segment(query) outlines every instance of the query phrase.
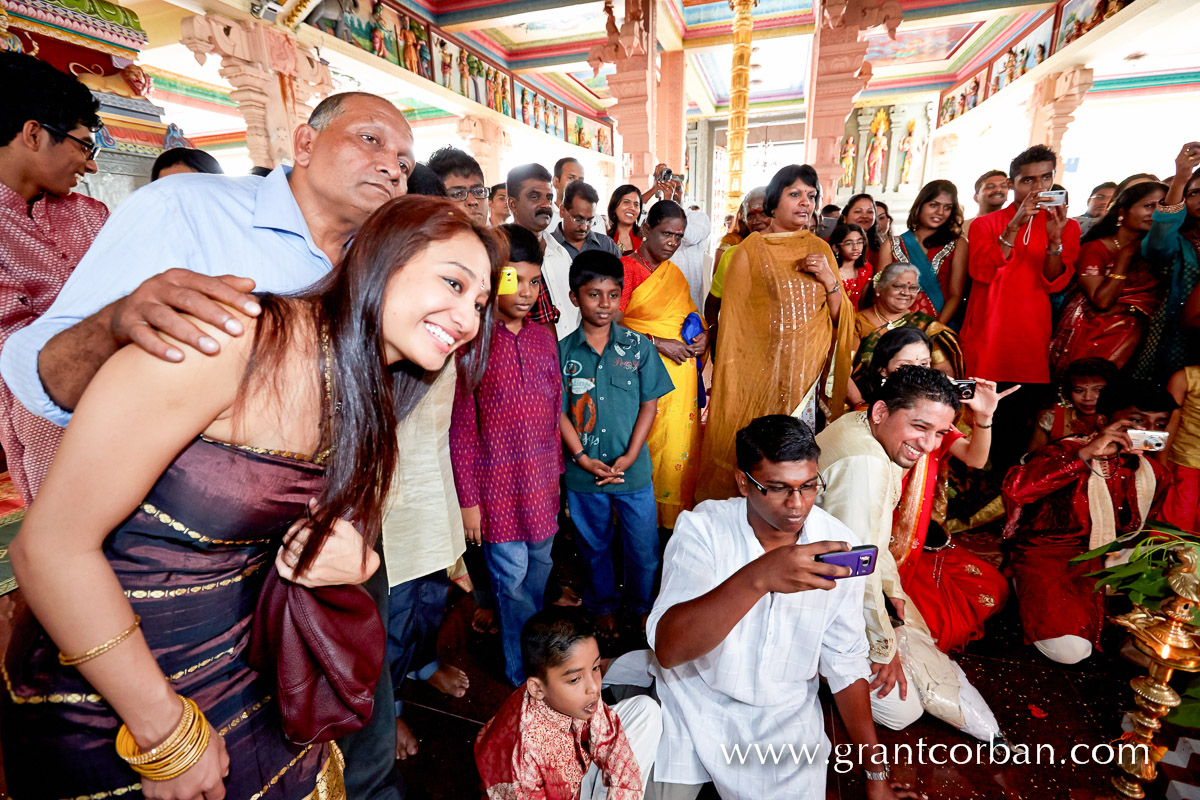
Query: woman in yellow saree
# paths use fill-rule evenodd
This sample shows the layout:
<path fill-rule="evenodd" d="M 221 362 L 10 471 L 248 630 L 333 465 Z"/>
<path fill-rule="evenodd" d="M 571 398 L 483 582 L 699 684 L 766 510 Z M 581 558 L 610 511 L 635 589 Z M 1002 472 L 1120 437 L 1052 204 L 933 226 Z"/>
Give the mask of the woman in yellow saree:
<path fill-rule="evenodd" d="M 819 203 L 818 179 L 811 165 L 792 165 L 779 170 L 767 188 L 764 210 L 772 219 L 766 231 L 751 234 L 734 250 L 725 278 L 718 346 L 715 350 L 713 389 L 696 490 L 696 500 L 736 497 L 735 433 L 755 418 L 768 414 L 793 414 L 815 428 L 816 413 L 825 376 L 832 376 L 828 406 L 830 419 L 842 414 L 849 377 L 854 327 L 854 311 L 842 287 L 830 246 L 806 229 Z"/>
<path fill-rule="evenodd" d="M 690 297 L 688 281 L 671 259 L 681 242 L 686 224 L 686 213 L 676 202 L 663 200 L 649 210 L 644 230 L 645 237 L 636 251 L 623 259 L 626 286 L 634 286 L 621 324 L 652 339 L 676 389 L 658 399 L 656 418 L 647 439 L 653 468 L 653 479 L 660 527 L 672 528 L 680 512 L 692 508 L 700 452 L 699 387 L 699 361 L 707 347 L 707 336 L 698 311 Z"/>

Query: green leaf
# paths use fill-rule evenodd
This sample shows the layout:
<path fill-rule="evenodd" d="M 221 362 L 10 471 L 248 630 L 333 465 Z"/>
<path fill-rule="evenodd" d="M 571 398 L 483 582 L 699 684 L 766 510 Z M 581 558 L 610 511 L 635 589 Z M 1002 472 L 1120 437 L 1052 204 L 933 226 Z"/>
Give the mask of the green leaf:
<path fill-rule="evenodd" d="M 1170 723 L 1184 727 L 1200 728 L 1200 700 L 1190 696 L 1164 718 Z"/>

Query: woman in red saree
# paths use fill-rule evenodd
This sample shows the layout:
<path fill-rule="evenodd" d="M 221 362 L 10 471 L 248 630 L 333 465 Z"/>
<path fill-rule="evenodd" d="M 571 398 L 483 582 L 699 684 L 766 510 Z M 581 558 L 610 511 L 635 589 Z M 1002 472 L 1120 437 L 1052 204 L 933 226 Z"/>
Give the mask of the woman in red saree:
<path fill-rule="evenodd" d="M 941 525 L 945 522 L 948 455 L 976 469 L 987 463 L 991 440 L 991 421 L 999 400 L 1017 387 L 998 394 L 994 382 L 977 380 L 975 397 L 963 401 L 972 434 L 969 438 L 956 428 L 945 435 L 940 448 L 923 456 L 904 477 L 901 499 L 894 514 L 890 551 L 898 567 L 902 587 L 916 606 L 939 648 L 947 653 L 983 636 L 984 622 L 1002 607 L 1009 592 L 1006 580 L 994 566 L 950 540 Z M 930 365 L 929 340 L 919 329 L 897 328 L 881 337 L 871 363 L 871 371 L 883 381 L 893 371 L 907 364 Z M 938 535 L 929 538 L 931 521 Z"/>
<path fill-rule="evenodd" d="M 1071 361 L 1092 357 L 1104 358 L 1121 369 L 1135 354 L 1146 332 L 1150 318 L 1156 314 L 1163 300 L 1164 287 L 1141 253 L 1142 241 L 1152 224 L 1152 216 L 1158 204 L 1166 195 L 1166 187 L 1156 182 L 1146 182 L 1129 187 L 1118 197 L 1106 215 L 1083 237 L 1076 267 L 1078 288 L 1065 307 L 1050 345 L 1051 368 L 1058 375 Z"/>

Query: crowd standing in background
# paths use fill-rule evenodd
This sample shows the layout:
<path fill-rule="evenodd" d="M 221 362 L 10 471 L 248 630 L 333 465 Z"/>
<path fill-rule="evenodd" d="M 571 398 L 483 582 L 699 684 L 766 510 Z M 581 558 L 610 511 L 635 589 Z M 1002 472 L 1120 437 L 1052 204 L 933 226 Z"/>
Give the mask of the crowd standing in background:
<path fill-rule="evenodd" d="M 330 96 L 293 132 L 294 164 L 251 176 L 228 176 L 202 151 L 169 150 L 116 213 L 71 189 L 96 167 L 97 102 L 75 79 L 24 55 L 0 54 L 0 76 L 14 97 L 0 112 L 0 447 L 29 512 L 10 554 L 27 606 L 5 658 L 1 732 L 13 796 L 247 797 L 269 785 L 282 797 L 401 798 L 408 791 L 394 764 L 419 752 L 398 694 L 407 676 L 459 697 L 472 689 L 464 672 L 437 659 L 436 638 L 455 584 L 474 592 L 477 630 L 499 634 L 503 674 L 515 692 L 475 740 L 475 761 L 489 797 L 694 797 L 711 781 L 723 797 L 825 797 L 823 761 L 742 770 L 721 757 L 721 742 L 782 740 L 829 748 L 816 692 L 823 678 L 853 743 L 877 744 L 876 724 L 900 730 L 927 713 L 996 747 L 1010 746 L 990 707 L 953 659 L 1007 602 L 1017 602 L 1025 640 L 1053 662 L 1081 662 L 1098 646 L 1107 602 L 1078 556 L 1162 520 L 1192 531 L 1200 514 L 1200 294 L 1200 142 L 1184 143 L 1165 182 L 1148 173 L 1098 184 L 1074 219 L 1054 185 L 1060 154 L 1036 144 L 975 181 L 971 219 L 953 182 L 930 180 L 897 227 L 887 206 L 865 193 L 832 204 L 809 165 L 788 165 L 746 196 L 717 242 L 670 165 L 658 164 L 649 188 L 627 184 L 601 198 L 574 157 L 487 176 L 470 154 L 448 145 L 417 165 L 412 128 L 391 103 L 365 92 Z M 359 597 L 355 622 L 378 632 L 380 661 L 364 661 L 372 711 L 343 731 L 302 744 L 249 645 L 259 593 L 274 580 L 314 598 L 335 588 Z M 869 798 L 921 797 L 870 750 L 861 760 Z M 1001 568 L 951 540 L 954 531 L 989 523 L 1006 556 Z M 583 570 L 576 586 L 560 570 L 558 550 L 576 553 Z M 365 642 L 334 643 L 335 658 L 364 659 Z M 844 554 L 871 552 L 871 569 L 853 574 Z M 1161 453 L 1145 450 L 1141 431 L 1167 437 Z"/>

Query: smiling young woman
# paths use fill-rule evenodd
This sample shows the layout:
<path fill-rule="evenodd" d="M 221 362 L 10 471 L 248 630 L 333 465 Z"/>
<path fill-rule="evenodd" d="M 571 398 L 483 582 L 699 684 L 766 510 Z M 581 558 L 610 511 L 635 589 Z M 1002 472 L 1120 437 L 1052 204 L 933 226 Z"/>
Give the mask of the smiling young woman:
<path fill-rule="evenodd" d="M 949 323 L 956 315 L 961 305 L 966 285 L 968 260 L 967 242 L 962 234 L 963 212 L 955 185 L 947 180 L 935 180 L 925 185 L 914 201 L 907 222 L 907 229 L 902 235 L 891 237 L 891 245 L 880 252 L 878 265 L 880 269 L 896 261 L 908 262 L 918 268 L 922 293 L 916 309 L 933 316 L 943 323 Z"/>
<path fill-rule="evenodd" d="M 248 334 L 237 338 L 201 323 L 221 345 L 220 354 L 166 363 L 133 345 L 120 350 L 100 369 L 80 401 L 49 473 L 10 552 L 28 604 L 8 655 L 9 690 L 1 697 L 7 784 L 28 796 L 74 796 L 131 791 L 130 742 L 144 753 L 168 739 L 191 742 L 189 750 L 158 769 L 142 769 L 141 791 L 147 798 L 212 796 L 223 785 L 233 796 L 254 793 L 275 776 L 280 797 L 306 797 L 336 761 L 322 744 L 299 752 L 285 738 L 275 709 L 239 647 L 272 561 L 282 577 L 310 586 L 362 583 L 379 563 L 373 551 L 396 458 L 396 427 L 426 389 L 425 374 L 441 370 L 450 354 L 476 339 L 463 371 L 478 376 L 490 326 L 492 274 L 505 257 L 505 246 L 448 200 L 406 196 L 385 204 L 366 221 L 342 262 L 316 285 L 291 296 L 263 295 L 261 317 L 239 317 Z M 108 746 L 118 725 L 127 732 L 125 751 Z M 39 702 L 56 694 L 79 702 Z M 307 527 L 291 532 L 295 520 L 308 518 Z"/>

